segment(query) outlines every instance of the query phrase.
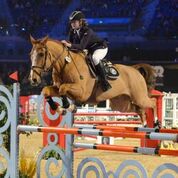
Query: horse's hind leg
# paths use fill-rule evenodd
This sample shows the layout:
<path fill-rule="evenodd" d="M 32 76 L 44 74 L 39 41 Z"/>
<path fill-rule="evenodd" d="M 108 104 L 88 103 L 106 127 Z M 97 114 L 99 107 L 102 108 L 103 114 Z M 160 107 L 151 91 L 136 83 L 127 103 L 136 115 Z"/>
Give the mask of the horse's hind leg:
<path fill-rule="evenodd" d="M 141 119 L 141 123 L 144 125 L 142 126 L 146 125 L 146 120 L 145 109 L 142 109 L 138 106 L 132 103 L 130 97 L 127 95 L 124 95 L 110 99 L 110 105 L 112 109 L 112 110 L 116 110 L 122 112 L 135 112 L 139 114 L 137 115 L 139 115 Z"/>
<path fill-rule="evenodd" d="M 146 113 L 145 109 L 141 108 L 136 105 L 135 106 L 135 112 L 138 113 L 139 117 L 140 115 L 141 122 L 144 127 L 147 127 L 146 117 Z"/>
<path fill-rule="evenodd" d="M 113 111 L 127 112 L 131 111 L 131 104 L 132 106 L 131 102 L 130 97 L 126 95 L 122 95 L 120 96 L 115 97 L 111 99 L 110 100 L 110 106 Z"/>
<path fill-rule="evenodd" d="M 161 127 L 161 123 L 158 119 L 157 111 L 158 113 L 157 106 L 157 99 L 153 97 L 154 98 L 151 98 L 154 104 L 153 110 L 154 118 L 154 127 L 159 127 L 160 128 Z"/>
<path fill-rule="evenodd" d="M 146 110 L 144 109 L 151 108 L 153 109 L 154 119 L 154 124 L 157 123 L 158 123 L 157 111 L 156 98 L 150 98 L 147 96 L 145 97 L 143 97 L 139 99 L 137 97 L 136 103 L 140 108 L 141 109 Z"/>

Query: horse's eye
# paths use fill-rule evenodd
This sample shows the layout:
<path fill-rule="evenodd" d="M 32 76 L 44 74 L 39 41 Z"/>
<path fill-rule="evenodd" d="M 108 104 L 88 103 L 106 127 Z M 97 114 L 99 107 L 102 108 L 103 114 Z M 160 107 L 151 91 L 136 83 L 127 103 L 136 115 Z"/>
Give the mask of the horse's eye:
<path fill-rule="evenodd" d="M 38 55 L 39 57 L 43 57 L 44 55 L 44 53 L 39 53 Z"/>

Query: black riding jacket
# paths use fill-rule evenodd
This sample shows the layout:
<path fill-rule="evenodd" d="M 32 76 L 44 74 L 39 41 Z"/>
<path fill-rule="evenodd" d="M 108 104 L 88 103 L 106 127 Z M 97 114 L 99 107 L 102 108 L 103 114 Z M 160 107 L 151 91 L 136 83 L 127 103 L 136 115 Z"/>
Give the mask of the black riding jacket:
<path fill-rule="evenodd" d="M 102 39 L 100 39 L 97 35 L 91 28 L 87 27 L 82 27 L 79 32 L 79 36 L 76 31 L 76 30 L 71 29 L 69 33 L 69 40 L 71 43 L 72 44 L 71 49 L 74 50 L 82 50 L 86 49 L 91 53 L 97 49 L 106 48 L 107 46 L 106 41 Z"/>

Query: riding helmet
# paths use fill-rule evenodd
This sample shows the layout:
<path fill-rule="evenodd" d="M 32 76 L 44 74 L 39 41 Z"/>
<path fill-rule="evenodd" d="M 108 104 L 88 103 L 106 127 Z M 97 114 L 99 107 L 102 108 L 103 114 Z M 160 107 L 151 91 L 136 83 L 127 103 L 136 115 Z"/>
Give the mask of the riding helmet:
<path fill-rule="evenodd" d="M 73 11 L 69 17 L 70 22 L 71 21 L 76 20 L 80 20 L 85 18 L 85 15 L 80 11 L 74 11 L 74 13 Z"/>

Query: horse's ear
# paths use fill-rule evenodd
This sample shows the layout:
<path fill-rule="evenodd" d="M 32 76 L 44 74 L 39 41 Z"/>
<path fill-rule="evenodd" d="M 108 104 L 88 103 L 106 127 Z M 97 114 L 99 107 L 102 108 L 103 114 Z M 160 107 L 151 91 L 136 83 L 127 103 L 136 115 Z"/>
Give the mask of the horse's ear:
<path fill-rule="evenodd" d="M 30 34 L 30 40 L 33 45 L 34 43 L 35 45 L 36 41 Z"/>
<path fill-rule="evenodd" d="M 49 37 L 47 36 L 49 35 L 45 36 L 45 37 L 41 39 L 41 43 L 45 45 L 46 44 Z"/>

